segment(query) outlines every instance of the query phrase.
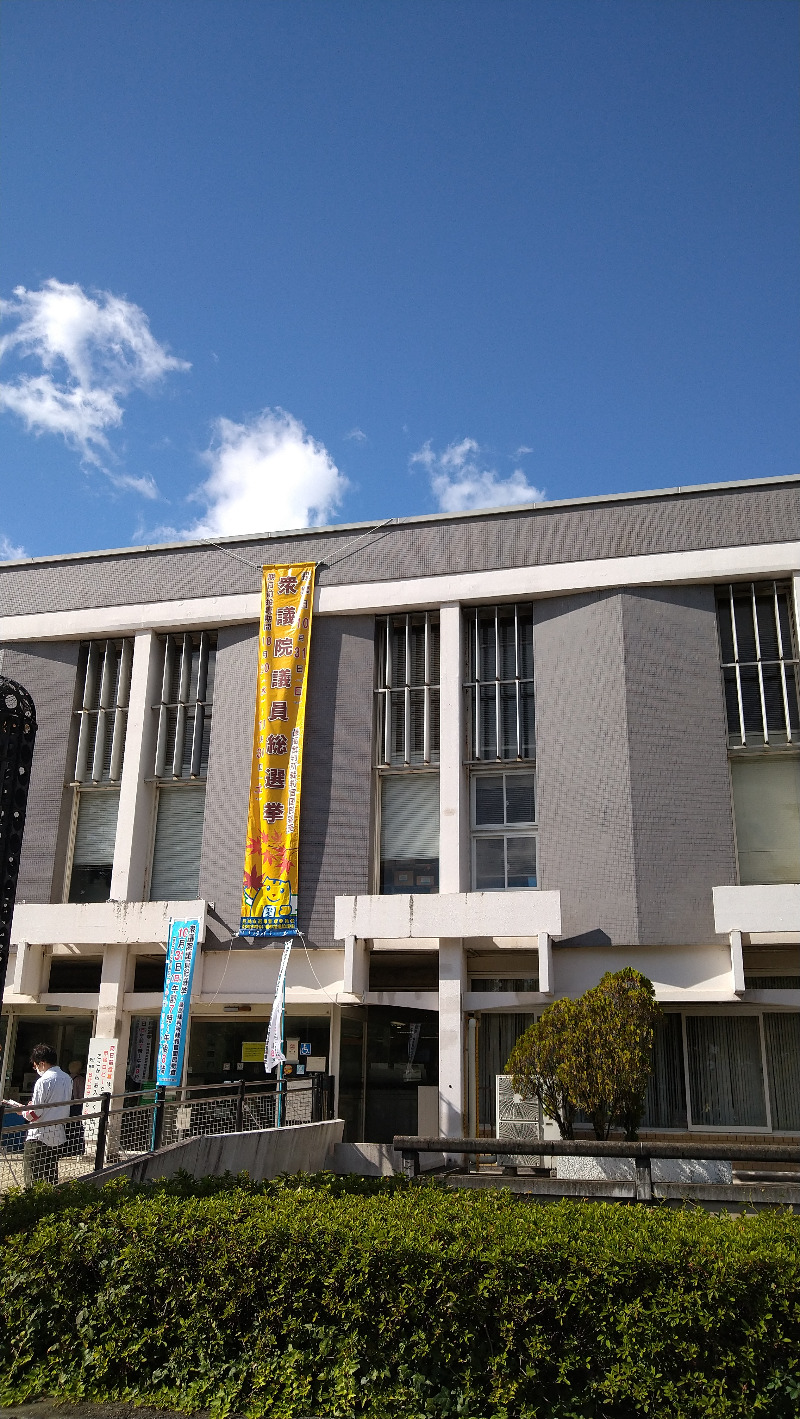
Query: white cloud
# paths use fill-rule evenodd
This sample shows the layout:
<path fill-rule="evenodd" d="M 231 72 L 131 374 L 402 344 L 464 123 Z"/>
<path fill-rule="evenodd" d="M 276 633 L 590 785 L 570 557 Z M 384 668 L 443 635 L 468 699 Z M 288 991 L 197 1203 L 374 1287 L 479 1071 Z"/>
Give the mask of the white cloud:
<path fill-rule="evenodd" d="M 122 399 L 134 389 L 151 389 L 170 372 L 189 370 L 190 364 L 173 356 L 152 335 L 146 313 L 134 303 L 105 291 L 88 296 L 81 286 L 50 279 L 36 292 L 17 286 L 13 300 L 0 302 L 0 316 L 16 324 L 0 338 L 0 359 L 15 356 L 21 361 L 33 360 L 39 367 L 36 373 L 18 372 L 11 382 L 0 385 L 0 407 L 19 416 L 33 434 L 59 434 L 79 452 L 83 461 L 108 471 L 104 461 L 112 456 L 107 431 L 120 426 L 124 412 Z M 115 483 L 154 496 L 153 480 L 110 475 Z"/>
<path fill-rule="evenodd" d="M 25 548 L 19 545 L 15 545 L 5 534 L 0 534 L 0 561 L 5 561 L 16 560 L 25 556 Z"/>
<path fill-rule="evenodd" d="M 480 446 L 474 439 L 466 438 L 461 441 L 452 443 L 440 454 L 433 451 L 430 439 L 410 458 L 411 466 L 420 465 L 427 471 L 433 493 L 442 512 L 453 512 L 542 501 L 545 493 L 529 483 L 522 469 L 516 468 L 509 477 L 502 479 L 495 468 L 487 466 Z"/>
<path fill-rule="evenodd" d="M 368 441 L 367 435 L 357 426 L 353 428 L 344 436 L 346 440 L 350 440 L 358 442 L 363 442 Z"/>
<path fill-rule="evenodd" d="M 308 433 L 303 424 L 282 408 L 266 409 L 246 423 L 236 423 L 223 417 L 216 421 L 213 443 L 204 456 L 211 470 L 209 478 L 193 496 L 206 504 L 206 513 L 185 535 L 199 538 L 300 528 L 326 522 L 338 506 L 348 485 L 325 447 Z"/>

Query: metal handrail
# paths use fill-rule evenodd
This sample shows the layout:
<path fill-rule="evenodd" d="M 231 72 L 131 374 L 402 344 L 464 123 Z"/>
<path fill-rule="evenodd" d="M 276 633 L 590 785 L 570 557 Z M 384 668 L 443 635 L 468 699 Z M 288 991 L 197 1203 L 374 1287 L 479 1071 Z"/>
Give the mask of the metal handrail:
<path fill-rule="evenodd" d="M 0 1100 L 0 1153 L 4 1155 L 18 1138 L 33 1128 L 48 1126 L 47 1114 L 59 1110 L 51 1126 L 94 1125 L 80 1137 L 94 1145 L 94 1172 L 100 1171 L 105 1165 L 109 1137 L 114 1137 L 116 1149 L 126 1118 L 150 1114 L 150 1123 L 144 1125 L 148 1143 L 133 1151 L 141 1155 L 163 1147 L 167 1110 L 174 1111 L 176 1120 L 181 1107 L 191 1111 L 204 1103 L 231 1107 L 220 1111 L 218 1132 L 243 1132 L 246 1114 L 255 1118 L 248 1107 L 263 1099 L 276 1100 L 287 1092 L 310 1095 L 311 1122 L 321 1121 L 331 1110 L 331 1077 L 315 1075 L 251 1081 L 241 1079 L 215 1085 L 173 1086 L 156 1085 L 147 1089 L 36 1104 L 37 1119 L 11 1123 L 5 1122 L 8 1112 L 19 1112 Z M 19 1100 L 22 1111 L 28 1110 L 31 1102 Z M 234 1128 L 229 1130 L 222 1125 L 232 1119 Z M 276 1115 L 274 1126 L 279 1126 Z"/>
<path fill-rule="evenodd" d="M 419 1176 L 420 1169 L 419 1156 L 421 1152 L 525 1157 L 538 1158 L 542 1156 L 616 1158 L 631 1159 L 634 1164 L 635 1199 L 648 1203 L 653 1197 L 651 1161 L 655 1159 L 667 1159 L 742 1162 L 787 1162 L 800 1165 L 800 1146 L 784 1144 L 719 1144 L 660 1141 L 637 1141 L 483 1138 L 438 1138 L 396 1135 L 393 1141 L 394 1148 L 401 1153 L 403 1174 L 407 1177 Z"/>

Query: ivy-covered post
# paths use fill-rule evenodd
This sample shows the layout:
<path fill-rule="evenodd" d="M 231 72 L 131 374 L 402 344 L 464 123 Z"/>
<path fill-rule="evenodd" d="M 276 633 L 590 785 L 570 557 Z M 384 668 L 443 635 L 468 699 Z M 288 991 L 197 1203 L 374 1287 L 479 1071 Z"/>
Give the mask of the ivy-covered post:
<path fill-rule="evenodd" d="M 37 726 L 34 701 L 20 684 L 0 676 L 0 1003 L 4 992 L 10 946 L 10 939 L 26 813 L 30 777 Z"/>

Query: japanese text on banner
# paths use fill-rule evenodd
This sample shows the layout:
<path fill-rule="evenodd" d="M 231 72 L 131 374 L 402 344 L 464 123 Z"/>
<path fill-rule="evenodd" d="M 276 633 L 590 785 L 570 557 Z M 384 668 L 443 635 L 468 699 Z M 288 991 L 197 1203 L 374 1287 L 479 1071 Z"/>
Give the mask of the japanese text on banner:
<path fill-rule="evenodd" d="M 303 739 L 314 584 L 314 563 L 263 568 L 258 677 L 240 935 L 260 937 L 284 937 L 295 934 L 297 924 L 298 856 Z"/>
<path fill-rule="evenodd" d="M 182 1083 L 183 1059 L 188 1028 L 190 996 L 199 935 L 199 923 L 195 920 L 172 921 L 170 926 L 157 1060 L 157 1081 L 159 1085 L 176 1086 Z"/>

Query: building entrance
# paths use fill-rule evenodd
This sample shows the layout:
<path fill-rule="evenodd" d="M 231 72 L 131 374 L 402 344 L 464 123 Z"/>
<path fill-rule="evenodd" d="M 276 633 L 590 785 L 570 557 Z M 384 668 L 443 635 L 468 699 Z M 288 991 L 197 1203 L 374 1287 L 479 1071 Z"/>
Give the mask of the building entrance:
<path fill-rule="evenodd" d="M 21 1016 L 13 1020 L 9 1042 L 9 1061 L 4 1090 L 6 1096 L 25 1097 L 32 1092 L 37 1075 L 30 1063 L 31 1050 L 38 1044 L 47 1044 L 56 1050 L 60 1067 L 67 1071 L 71 1062 L 80 1061 L 81 1069 L 73 1073 L 84 1075 L 93 1031 L 93 1016 L 70 1017 L 49 1014 L 43 1017 Z"/>
<path fill-rule="evenodd" d="M 438 1091 L 438 1061 L 439 1031 L 438 1012 L 369 1005 L 367 1012 L 366 1074 L 364 1139 L 369 1142 L 390 1143 L 396 1134 L 412 1135 L 418 1132 L 420 1108 L 430 1110 L 430 1091 Z"/>

